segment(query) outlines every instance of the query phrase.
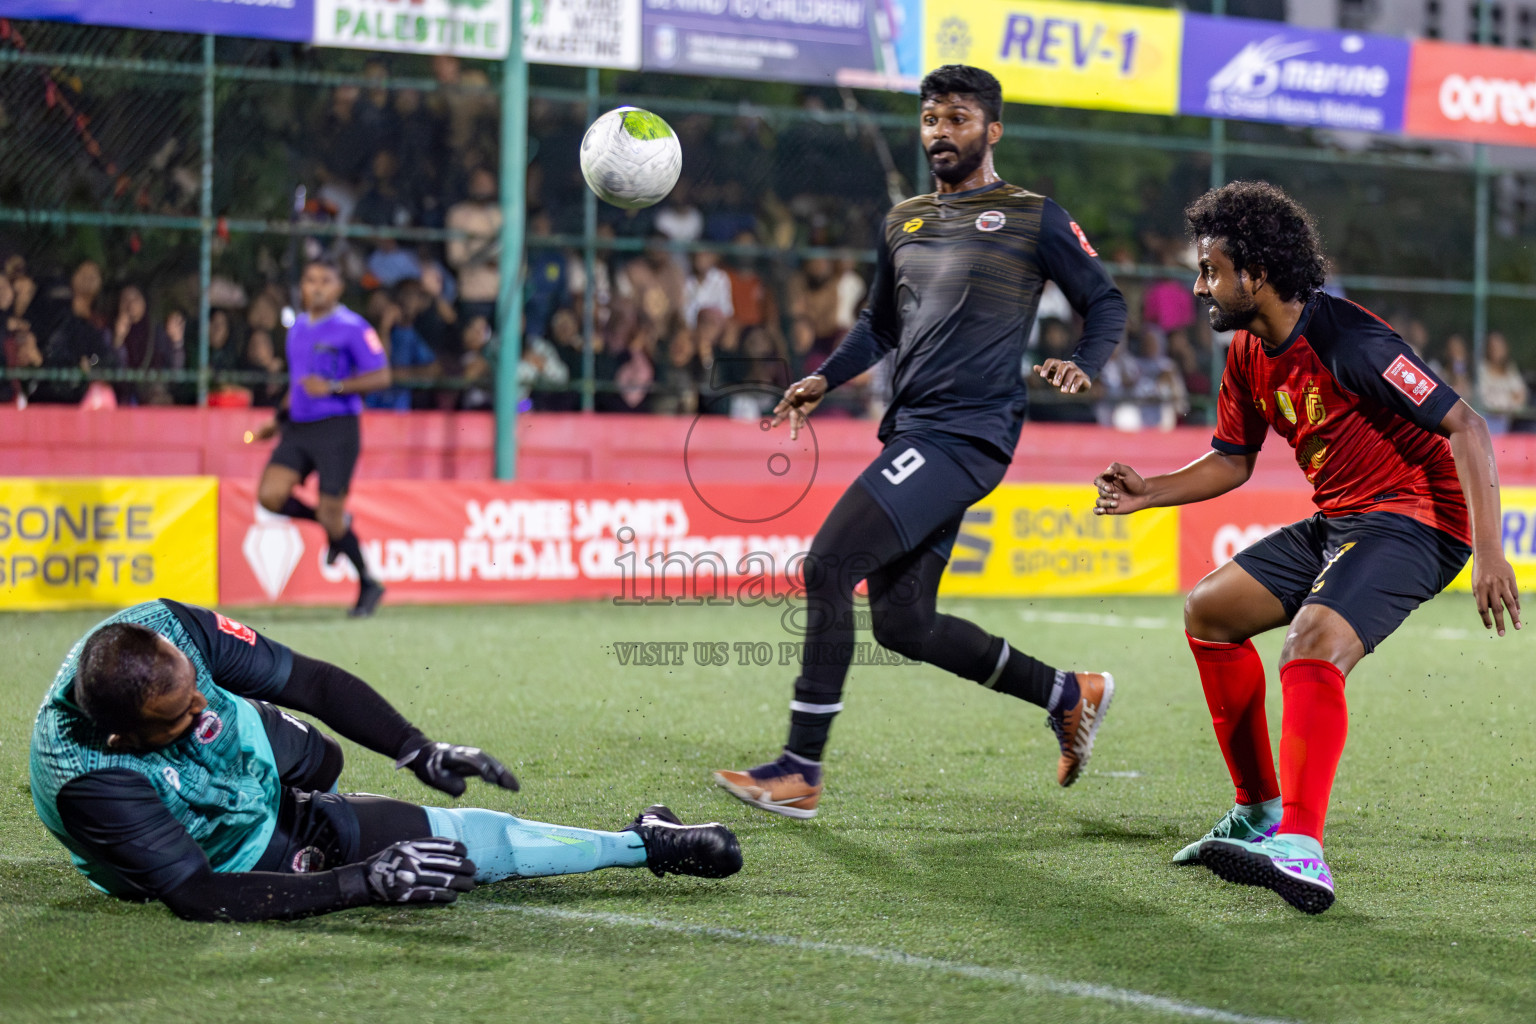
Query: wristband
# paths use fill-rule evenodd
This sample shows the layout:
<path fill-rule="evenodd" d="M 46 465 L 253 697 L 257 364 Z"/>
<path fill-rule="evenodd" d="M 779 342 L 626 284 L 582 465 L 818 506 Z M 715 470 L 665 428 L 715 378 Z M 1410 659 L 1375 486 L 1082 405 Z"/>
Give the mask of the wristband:
<path fill-rule="evenodd" d="M 375 901 L 366 879 L 366 868 L 363 863 L 345 865 L 333 871 L 338 883 L 342 903 L 344 907 L 363 906 Z"/>
<path fill-rule="evenodd" d="M 339 396 L 343 395 L 343 386 L 344 382 L 340 380 L 333 380 L 331 383 L 330 393 L 334 396 Z"/>

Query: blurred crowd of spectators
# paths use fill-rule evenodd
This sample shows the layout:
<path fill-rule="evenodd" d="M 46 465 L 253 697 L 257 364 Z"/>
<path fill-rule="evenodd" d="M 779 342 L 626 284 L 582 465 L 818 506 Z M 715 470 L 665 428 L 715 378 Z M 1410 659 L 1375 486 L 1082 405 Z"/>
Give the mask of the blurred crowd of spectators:
<path fill-rule="evenodd" d="M 590 270 L 580 249 L 540 240 L 573 238 L 582 231 L 584 190 L 576 157 L 586 115 L 583 106 L 535 99 L 530 107 L 527 254 L 519 383 L 525 408 L 580 409 L 588 377 L 597 411 L 760 415 L 789 381 L 818 367 L 853 324 L 866 295 L 869 267 L 852 254 L 870 250 L 880 215 L 888 204 L 887 157 L 877 135 L 815 117 L 823 102 L 813 90 L 804 96 L 805 119 L 777 127 L 758 117 L 685 116 L 675 121 L 690 171 L 664 203 L 638 212 L 599 206 L 597 259 Z M 284 339 L 295 314 L 291 283 L 304 257 L 323 255 L 337 262 L 349 284 L 347 303 L 365 314 L 389 349 L 397 386 L 367 399 L 373 408 L 489 409 L 501 347 L 495 326 L 501 270 L 497 99 L 483 70 L 444 56 L 433 63 L 439 91 L 338 86 L 316 96 L 294 163 L 303 182 L 300 222 L 353 225 L 344 239 L 317 233 L 250 281 L 214 274 L 207 358 L 214 403 L 274 405 L 285 387 Z M 0 337 L 6 368 L 192 370 L 199 365 L 195 286 L 130 281 L 88 259 L 72 267 L 30 268 L 27 253 L 12 253 L 0 278 Z M 1031 376 L 1032 417 L 1143 429 L 1206 420 L 1223 338 L 1213 337 L 1189 290 L 1194 273 L 1186 241 L 1147 233 L 1133 244 L 1106 247 L 1111 267 L 1161 267 L 1167 275 L 1128 274 L 1119 279 L 1131 312 L 1126 338 L 1088 395 L 1066 401 Z M 1475 370 L 1463 335 L 1431 347 L 1424 325 L 1406 316 L 1394 321 L 1463 394 L 1476 395 L 1496 428 L 1507 429 L 1526 404 L 1528 389 L 1501 334 L 1491 334 L 1484 364 Z M 75 379 L 0 380 L 0 400 L 70 402 L 109 394 L 118 405 L 194 402 L 197 388 L 188 382 Z M 1059 289 L 1046 287 L 1027 363 L 1070 355 L 1081 326 Z M 889 398 L 887 366 L 882 365 L 833 393 L 819 415 L 879 416 Z M 425 244 L 409 239 L 415 228 L 450 229 L 470 237 Z M 376 59 L 363 74 L 383 80 L 388 66 Z M 727 252 L 695 251 L 693 243 L 713 243 Z M 799 258 L 804 249 L 840 255 Z"/>

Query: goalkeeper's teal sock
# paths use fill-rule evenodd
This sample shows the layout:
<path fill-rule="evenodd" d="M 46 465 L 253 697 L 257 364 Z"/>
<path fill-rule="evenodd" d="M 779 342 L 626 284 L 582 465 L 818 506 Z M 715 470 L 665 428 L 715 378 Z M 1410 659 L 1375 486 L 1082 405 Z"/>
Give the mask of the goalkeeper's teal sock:
<path fill-rule="evenodd" d="M 608 867 L 640 867 L 648 858 L 641 836 L 634 832 L 607 832 L 560 826 L 522 819 L 505 813 L 476 808 L 424 807 L 433 835 L 462 841 L 476 867 L 475 881 L 480 884 L 516 877 L 533 877 L 581 873 Z"/>

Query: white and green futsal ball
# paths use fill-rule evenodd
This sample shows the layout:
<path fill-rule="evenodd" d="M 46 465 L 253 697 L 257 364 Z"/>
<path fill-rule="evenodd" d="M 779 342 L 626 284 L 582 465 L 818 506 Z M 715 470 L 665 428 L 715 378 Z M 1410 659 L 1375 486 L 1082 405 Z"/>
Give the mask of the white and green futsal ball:
<path fill-rule="evenodd" d="M 599 198 L 619 208 L 636 209 L 651 206 L 666 197 L 677 183 L 681 168 L 681 149 L 675 133 L 661 117 L 640 108 L 625 106 L 606 113 L 593 122 L 585 134 L 580 147 L 580 164 L 585 181 Z"/>

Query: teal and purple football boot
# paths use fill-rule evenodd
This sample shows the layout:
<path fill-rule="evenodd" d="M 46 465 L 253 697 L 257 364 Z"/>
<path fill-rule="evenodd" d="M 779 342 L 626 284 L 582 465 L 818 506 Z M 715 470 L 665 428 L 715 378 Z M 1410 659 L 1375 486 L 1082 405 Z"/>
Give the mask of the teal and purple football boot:
<path fill-rule="evenodd" d="M 1319 914 L 1327 910 L 1335 900 L 1331 871 L 1323 859 L 1321 846 L 1308 835 L 1279 834 L 1255 843 L 1221 837 L 1204 841 L 1199 848 L 1200 861 L 1221 878 L 1232 883 L 1265 887 L 1274 891 L 1294 907 L 1307 914 Z"/>

